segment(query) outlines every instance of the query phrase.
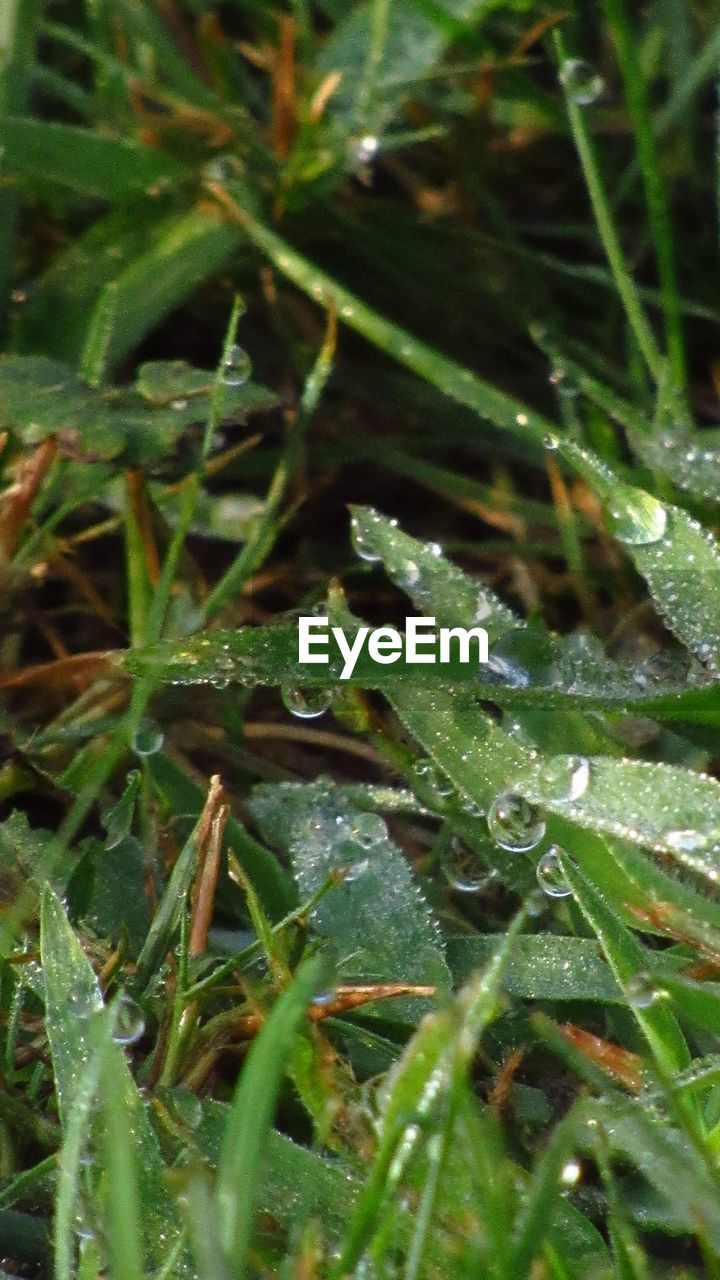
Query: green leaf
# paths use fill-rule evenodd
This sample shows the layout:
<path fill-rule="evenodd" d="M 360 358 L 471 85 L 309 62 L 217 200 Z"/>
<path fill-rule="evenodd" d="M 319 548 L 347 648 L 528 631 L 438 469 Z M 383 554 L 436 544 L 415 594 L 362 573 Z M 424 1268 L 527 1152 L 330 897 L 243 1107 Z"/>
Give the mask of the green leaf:
<path fill-rule="evenodd" d="M 429 984 L 445 989 L 451 985 L 439 930 L 400 850 L 389 838 L 385 824 L 379 816 L 357 811 L 336 795 L 333 786 L 320 783 L 308 785 L 281 784 L 256 787 L 250 806 L 265 838 L 289 850 L 301 900 L 309 897 L 323 885 L 331 871 L 348 870 L 346 879 L 322 898 L 313 911 L 312 925 L 344 979 Z M 427 1002 L 404 998 L 393 1001 L 393 1013 L 413 1021 L 427 1008 Z"/>
<path fill-rule="evenodd" d="M 102 996 L 93 970 L 68 919 L 61 900 L 47 887 L 43 893 L 41 911 L 41 957 L 45 984 L 46 1028 L 49 1041 L 61 1120 L 67 1125 L 75 1101 L 91 1066 L 96 1048 L 95 1018 L 103 1009 Z M 118 1047 L 119 1071 L 124 1095 L 124 1121 L 133 1137 L 141 1203 L 143 1207 L 143 1229 L 145 1253 L 153 1266 L 161 1267 L 180 1230 L 173 1204 L 165 1183 L 165 1167 L 142 1100 L 121 1052 Z M 178 1276 L 187 1277 L 185 1264 L 180 1262 Z"/>
<path fill-rule="evenodd" d="M 574 823 L 666 854 L 713 881 L 717 880 L 720 849 L 720 782 L 711 776 L 663 763 L 601 757 L 556 756 L 530 762 L 509 780 L 509 785 L 533 803 Z"/>
<path fill-rule="evenodd" d="M 589 939 L 548 933 L 518 936 L 506 963 L 503 984 L 508 993 L 521 999 L 564 1001 L 581 1000 L 626 1005 L 626 997 L 608 965 L 603 959 L 596 942 Z M 465 981 L 473 970 L 484 968 L 497 948 L 499 938 L 495 934 L 450 936 L 446 942 L 449 965 L 456 981 Z"/>
<path fill-rule="evenodd" d="M 711 534 L 681 508 L 661 501 L 648 492 L 622 482 L 608 466 L 588 451 L 570 442 L 560 444 L 561 453 L 584 477 L 597 492 L 608 510 L 611 531 L 626 548 L 636 567 L 645 579 L 656 605 L 669 628 L 714 672 L 720 665 L 720 549 Z"/>
<path fill-rule="evenodd" d="M 521 925 L 522 917 L 518 916 L 512 923 L 484 973 L 474 976 L 458 995 L 452 1005 L 425 1018 L 399 1060 L 384 1078 L 380 1093 L 380 1118 L 378 1147 L 374 1161 L 349 1228 L 342 1255 L 334 1274 L 341 1275 L 353 1270 L 376 1228 L 379 1209 L 398 1185 L 412 1157 L 422 1141 L 423 1128 L 440 1113 L 451 1089 L 464 1079 L 482 1033 L 495 1014 L 505 965 Z"/>
<path fill-rule="evenodd" d="M 586 919 L 596 935 L 618 984 L 625 990 L 629 1000 L 633 989 L 633 982 L 648 969 L 648 953 L 621 922 L 611 907 L 598 892 L 582 872 L 568 857 L 563 856 L 562 867 L 568 883 Z M 631 1002 L 632 1011 L 662 1071 L 666 1074 L 685 1069 L 689 1064 L 690 1056 L 682 1034 L 672 1013 L 661 1003 Z"/>
<path fill-rule="evenodd" d="M 55 122 L 6 116 L 2 118 L 1 133 L 4 165 L 10 170 L 46 184 L 52 182 L 104 200 L 125 200 L 129 193 L 145 191 L 156 183 L 177 181 L 187 172 L 180 163 L 161 153 L 134 142 L 102 135 L 97 132 Z"/>
<path fill-rule="evenodd" d="M 650 467 L 662 475 L 669 477 L 675 485 L 696 497 L 717 502 L 720 496 L 718 489 L 718 474 L 720 470 L 720 432 L 716 429 L 693 431 L 676 428 L 652 433 L 628 432 L 635 453 Z"/>
<path fill-rule="evenodd" d="M 101 381 L 157 324 L 190 296 L 201 283 L 222 269 L 229 262 L 244 233 L 236 226 L 211 213 L 194 209 L 167 219 L 159 228 L 147 247 L 101 290 L 89 318 L 82 367 L 94 384 Z"/>
<path fill-rule="evenodd" d="M 676 1225 L 709 1241 L 715 1251 L 720 1250 L 720 1201 L 717 1175 L 711 1175 L 706 1164 L 686 1137 L 662 1118 L 653 1116 L 637 1103 L 611 1100 L 585 1103 L 585 1124 L 578 1132 L 578 1140 L 591 1153 L 596 1146 L 622 1160 L 631 1162 L 658 1191 Z"/>
<path fill-rule="evenodd" d="M 8 356 L 0 359 L 0 422 L 18 434 L 25 443 L 35 444 L 51 435 L 57 435 L 60 449 L 72 458 L 83 456 L 88 460 L 122 458 L 127 466 L 166 458 L 189 425 L 206 420 L 210 412 L 211 388 L 200 389 L 200 383 L 208 383 L 213 375 L 184 365 L 184 380 L 192 379 L 196 389 L 192 395 L 153 404 L 150 396 L 125 388 L 105 393 L 91 389 L 68 365 L 42 357 Z M 219 410 L 221 420 L 274 407 L 278 403 L 274 394 L 252 383 L 240 388 L 223 387 Z M 154 377 L 160 376 L 158 364 Z"/>
<path fill-rule="evenodd" d="M 240 1078 L 226 1124 L 217 1176 L 217 1200 L 222 1243 L 234 1277 L 239 1280 L 245 1275 L 253 1225 L 255 1198 L 261 1177 L 260 1170 L 264 1147 L 296 1029 L 319 981 L 320 967 L 317 958 L 305 963 L 295 976 L 292 983 L 279 998 L 251 1049 Z"/>

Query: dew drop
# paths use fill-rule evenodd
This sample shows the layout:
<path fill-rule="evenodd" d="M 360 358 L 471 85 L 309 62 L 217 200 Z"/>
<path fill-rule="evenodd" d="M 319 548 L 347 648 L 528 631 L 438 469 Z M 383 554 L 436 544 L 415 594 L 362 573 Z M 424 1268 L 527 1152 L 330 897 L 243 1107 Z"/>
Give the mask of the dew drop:
<path fill-rule="evenodd" d="M 351 521 L 351 538 L 353 549 L 358 557 L 368 563 L 378 563 L 383 558 L 376 551 L 362 533 L 357 517 L 353 517 Z"/>
<path fill-rule="evenodd" d="M 542 839 L 545 833 L 546 825 L 538 808 L 526 800 L 521 794 L 510 790 L 500 793 L 493 801 L 487 814 L 487 823 L 491 836 L 499 847 L 511 852 L 526 852 L 535 847 Z"/>
<path fill-rule="evenodd" d="M 665 507 L 650 494 L 637 490 L 623 502 L 617 500 L 609 511 L 611 532 L 619 540 L 628 545 L 646 545 L 660 541 L 665 533 L 667 522 L 667 512 Z"/>
<path fill-rule="evenodd" d="M 573 58 L 565 61 L 560 71 L 560 80 L 572 101 L 580 106 L 590 105 L 597 101 L 604 91 L 605 87 L 605 80 L 586 60 Z"/>
<path fill-rule="evenodd" d="M 383 841 L 387 838 L 387 827 L 385 822 L 379 815 L 367 813 L 358 815 L 353 822 L 352 837 L 361 848 L 366 850 Z"/>
<path fill-rule="evenodd" d="M 675 829 L 666 833 L 664 837 L 664 843 L 671 849 L 679 853 L 691 853 L 706 846 L 707 838 L 704 833 L 689 828 L 687 829 Z"/>
<path fill-rule="evenodd" d="M 632 1007 L 639 1009 L 644 1009 L 649 1007 L 662 997 L 664 993 L 650 973 L 646 971 L 642 971 L 635 974 L 627 984 L 627 996 Z"/>
<path fill-rule="evenodd" d="M 452 888 L 461 893 L 478 893 L 498 876 L 488 869 L 473 850 L 457 837 L 452 836 L 441 852 L 441 864 L 444 875 Z"/>
<path fill-rule="evenodd" d="M 312 687 L 302 688 L 286 685 L 281 688 L 281 695 L 284 706 L 294 716 L 301 719 L 312 719 L 320 716 L 327 711 L 331 704 L 333 695 L 332 689 L 325 687 Z"/>
<path fill-rule="evenodd" d="M 560 1172 L 559 1181 L 562 1186 L 567 1188 L 574 1187 L 582 1179 L 582 1167 L 579 1161 L 575 1159 L 569 1159 L 563 1166 Z"/>
<path fill-rule="evenodd" d="M 548 788 L 548 797 L 556 801 L 573 802 L 581 798 L 587 789 L 590 781 L 590 764 L 585 756 L 571 755 L 549 761 L 542 769 L 541 777 L 545 788 Z"/>
<path fill-rule="evenodd" d="M 344 869 L 344 883 L 353 883 L 359 879 L 370 868 L 370 860 L 367 858 L 352 863 Z"/>
<path fill-rule="evenodd" d="M 559 450 L 560 442 L 559 437 L 549 432 L 544 439 L 544 447 L 547 452 L 555 452 Z"/>
<path fill-rule="evenodd" d="M 113 1034 L 113 1040 L 120 1045 L 132 1045 L 140 1039 L 145 1029 L 145 1021 L 143 1013 L 138 1003 L 126 994 L 122 994 L 118 1000 L 116 1018 Z"/>
<path fill-rule="evenodd" d="M 539 886 L 547 896 L 555 898 L 562 898 L 570 896 L 572 892 L 565 878 L 562 868 L 560 857 L 562 851 L 559 846 L 553 845 L 547 850 L 538 863 L 536 873 Z"/>
<path fill-rule="evenodd" d="M 237 344 L 232 344 L 223 362 L 222 371 L 222 381 L 226 386 L 235 387 L 244 385 L 250 377 L 252 370 L 251 360 L 247 352 Z"/>
<path fill-rule="evenodd" d="M 68 1003 L 72 1014 L 82 1020 L 90 1019 L 103 1010 L 103 1000 L 96 990 L 84 991 L 75 991 L 70 994 Z"/>
<path fill-rule="evenodd" d="M 157 723 L 149 719 L 144 719 L 138 726 L 133 736 L 132 743 L 132 749 L 138 756 L 145 757 L 155 754 L 162 749 L 164 741 L 164 735 Z"/>

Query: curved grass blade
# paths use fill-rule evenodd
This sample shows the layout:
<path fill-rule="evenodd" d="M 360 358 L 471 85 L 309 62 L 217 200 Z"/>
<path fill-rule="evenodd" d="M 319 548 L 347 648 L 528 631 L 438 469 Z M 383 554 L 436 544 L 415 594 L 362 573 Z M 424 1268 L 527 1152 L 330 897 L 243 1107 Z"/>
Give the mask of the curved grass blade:
<path fill-rule="evenodd" d="M 684 865 L 713 881 L 720 879 L 720 782 L 709 775 L 662 763 L 627 759 L 617 760 L 602 757 L 584 758 L 558 755 L 534 762 L 508 780 L 508 785 L 522 793 L 531 802 L 580 826 L 670 855 Z"/>
<path fill-rule="evenodd" d="M 549 933 L 518 936 L 506 964 L 503 985 L 509 994 L 522 999 L 561 1001 L 586 1001 L 626 1005 L 626 996 L 600 953 L 596 942 L 589 939 Z M 483 968 L 497 948 L 497 936 L 483 935 L 454 936 L 447 939 L 448 962 L 456 981 L 465 981 L 473 970 Z"/>
<path fill-rule="evenodd" d="M 567 881 L 584 916 L 598 938 L 614 976 L 625 992 L 635 1017 L 664 1077 L 687 1068 L 690 1062 L 690 1055 L 681 1031 L 672 1013 L 661 1003 L 643 1005 L 630 999 L 633 981 L 648 969 L 648 953 L 628 930 L 579 868 L 567 856 L 563 856 L 562 865 Z"/>
<path fill-rule="evenodd" d="M 318 959 L 314 958 L 303 965 L 288 988 L 279 998 L 250 1051 L 239 1081 L 227 1120 L 217 1173 L 217 1203 L 220 1222 L 220 1233 L 228 1264 L 234 1280 L 242 1280 L 246 1272 L 263 1151 L 295 1033 L 301 1018 L 317 987 L 321 971 Z"/>
<path fill-rule="evenodd" d="M 598 494 L 609 512 L 610 530 L 624 546 L 647 583 L 656 605 L 667 624 L 691 651 L 712 671 L 720 670 L 720 548 L 711 534 L 681 508 L 658 500 L 648 492 L 621 481 L 608 466 L 590 452 L 571 442 L 564 441 L 559 444 L 560 452 Z"/>

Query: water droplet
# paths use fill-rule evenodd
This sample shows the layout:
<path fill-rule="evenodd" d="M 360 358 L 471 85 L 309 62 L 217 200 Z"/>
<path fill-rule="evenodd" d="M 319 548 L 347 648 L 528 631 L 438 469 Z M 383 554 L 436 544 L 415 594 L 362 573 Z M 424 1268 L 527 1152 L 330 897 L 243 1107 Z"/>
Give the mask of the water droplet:
<path fill-rule="evenodd" d="M 132 743 L 132 749 L 138 756 L 145 757 L 152 755 L 161 750 L 164 742 L 164 735 L 157 723 L 149 719 L 144 719 L 138 726 L 133 736 Z"/>
<path fill-rule="evenodd" d="M 454 794 L 454 787 L 450 779 L 437 768 L 431 760 L 423 758 L 415 762 L 413 766 L 413 774 L 430 793 L 437 802 L 441 802 Z"/>
<path fill-rule="evenodd" d="M 549 760 L 542 768 L 541 777 L 543 784 L 543 793 L 555 801 L 575 802 L 587 791 L 590 780 L 590 764 L 586 757 L 574 755 Z"/>
<path fill-rule="evenodd" d="M 660 541 L 664 535 L 667 523 L 667 512 L 665 507 L 650 494 L 639 490 L 633 490 L 625 500 L 616 499 L 609 510 L 611 532 L 619 540 L 629 545 L 645 545 Z"/>
<path fill-rule="evenodd" d="M 244 349 L 237 344 L 233 344 L 223 361 L 222 374 L 222 381 L 227 386 L 235 387 L 244 385 L 250 377 L 252 370 L 252 365 L 250 357 Z"/>
<path fill-rule="evenodd" d="M 487 814 L 487 824 L 491 835 L 498 846 L 510 852 L 526 852 L 535 847 L 542 839 L 545 833 L 546 825 L 538 808 L 525 799 L 521 794 L 511 791 L 503 791 L 493 801 Z"/>
<path fill-rule="evenodd" d="M 496 873 L 488 870 L 476 853 L 457 837 L 453 836 L 447 842 L 441 853 L 441 864 L 443 872 L 450 885 L 460 893 L 478 893 L 497 877 Z"/>
<path fill-rule="evenodd" d="M 351 521 L 351 538 L 353 549 L 358 557 L 368 563 L 378 563 L 382 558 L 380 554 L 375 551 L 361 531 L 359 523 L 356 517 L 353 517 Z"/>
<path fill-rule="evenodd" d="M 575 1159 L 569 1159 L 563 1166 L 560 1173 L 559 1181 L 562 1186 L 567 1188 L 574 1187 L 582 1179 L 582 1167 L 579 1161 Z"/>
<path fill-rule="evenodd" d="M 145 1021 L 143 1013 L 138 1003 L 126 994 L 121 994 L 117 1004 L 116 1019 L 113 1034 L 113 1040 L 120 1045 L 131 1045 L 140 1039 L 145 1029 Z"/>
<path fill-rule="evenodd" d="M 525 901 L 525 909 L 528 917 L 537 918 L 543 915 L 548 905 L 546 896 L 539 888 L 532 890 Z"/>
<path fill-rule="evenodd" d="M 559 438 L 555 435 L 549 432 L 544 439 L 544 447 L 547 452 L 555 452 L 559 450 L 560 442 Z"/>
<path fill-rule="evenodd" d="M 415 561 L 408 559 L 399 566 L 399 581 L 404 588 L 408 588 L 416 585 L 420 577 L 420 571 L 418 566 Z"/>
<path fill-rule="evenodd" d="M 314 687 L 300 688 L 285 685 L 281 690 L 281 695 L 284 706 L 293 715 L 302 719 L 312 719 L 320 716 L 327 711 L 331 704 L 333 695 L 332 689 L 325 687 Z"/>
<path fill-rule="evenodd" d="M 353 823 L 352 837 L 359 846 L 366 850 L 383 841 L 387 838 L 387 827 L 385 822 L 379 815 L 369 813 L 357 815 Z"/>
<path fill-rule="evenodd" d="M 178 412 L 186 410 L 188 407 L 188 400 L 183 398 L 172 400 L 171 407 Z"/>
<path fill-rule="evenodd" d="M 585 60 L 573 58 L 565 61 L 560 71 L 560 80 L 572 101 L 578 105 L 585 106 L 590 105 L 597 101 L 604 91 L 605 87 L 604 78 Z"/>
<path fill-rule="evenodd" d="M 627 994 L 629 1002 L 634 1008 L 641 1009 L 648 1008 L 665 994 L 651 974 L 645 970 L 635 974 L 627 984 Z"/>
<path fill-rule="evenodd" d="M 704 833 L 690 828 L 686 829 L 677 829 L 667 832 L 664 837 L 664 843 L 671 849 L 680 853 L 690 853 L 702 848 L 708 843 L 708 836 Z"/>
<path fill-rule="evenodd" d="M 529 686 L 531 682 L 529 673 L 516 662 L 496 654 L 491 654 L 487 662 L 482 666 L 479 680 L 485 682 L 503 684 L 511 688 L 524 688 Z"/>
<path fill-rule="evenodd" d="M 570 896 L 572 891 L 567 883 L 562 869 L 560 857 L 562 851 L 559 846 L 553 845 L 547 850 L 538 863 L 536 873 L 539 886 L 548 897 L 561 898 Z"/>
<path fill-rule="evenodd" d="M 78 990 L 71 993 L 68 1001 L 71 1013 L 76 1017 L 83 1020 L 91 1018 L 103 1010 L 103 1002 L 98 990 Z"/>
<path fill-rule="evenodd" d="M 369 859 L 366 858 L 351 864 L 344 870 L 344 883 L 352 883 L 358 880 L 369 868 L 370 864 Z"/>

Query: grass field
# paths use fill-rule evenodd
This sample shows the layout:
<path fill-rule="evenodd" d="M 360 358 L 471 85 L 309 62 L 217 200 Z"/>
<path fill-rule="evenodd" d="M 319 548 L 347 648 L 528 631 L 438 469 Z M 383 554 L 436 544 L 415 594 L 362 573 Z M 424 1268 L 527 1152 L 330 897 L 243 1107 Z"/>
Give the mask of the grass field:
<path fill-rule="evenodd" d="M 2 0 L 0 25 L 0 1276 L 97 1280 L 720 1280 L 720 397 L 717 98 L 720 3 L 612 0 L 555 7 L 526 0 L 285 0 Z M 361 626 L 402 628 L 408 615 L 489 633 L 489 662 L 384 666 L 363 652 L 351 672 L 299 661 L 298 617 L 324 618 L 351 637 Z"/>

